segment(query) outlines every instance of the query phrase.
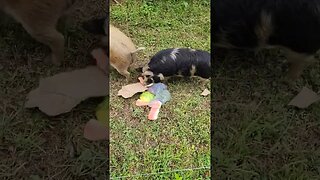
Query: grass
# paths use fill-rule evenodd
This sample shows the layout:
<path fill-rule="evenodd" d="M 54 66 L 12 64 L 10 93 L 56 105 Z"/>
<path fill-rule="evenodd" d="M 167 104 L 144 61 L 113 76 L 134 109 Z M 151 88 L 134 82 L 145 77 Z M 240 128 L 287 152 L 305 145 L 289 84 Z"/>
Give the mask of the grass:
<path fill-rule="evenodd" d="M 25 109 L 23 106 L 29 91 L 37 87 L 39 82 L 39 78 L 49 76 L 61 72 L 84 67 L 90 63 L 90 55 L 88 51 L 94 42 L 94 38 L 82 30 L 80 26 L 81 22 L 91 17 L 105 15 L 104 10 L 106 4 L 102 1 L 90 0 L 82 3 L 84 8 L 78 8 L 72 15 L 72 22 L 66 32 L 66 61 L 62 67 L 54 67 L 42 61 L 48 51 L 46 47 L 32 39 L 21 26 L 11 19 L 6 23 L 1 25 L 0 32 L 0 69 L 0 145 L 0 179 L 80 179 L 105 178 L 107 170 L 106 146 L 105 142 L 89 142 L 83 138 L 83 129 L 84 125 L 89 119 L 94 117 L 94 110 L 101 99 L 91 99 L 82 103 L 69 113 L 64 114 L 56 117 L 49 117 L 45 115 L 37 109 Z"/>
<path fill-rule="evenodd" d="M 272 50 L 263 51 L 256 56 L 250 53 L 228 51 L 230 52 L 217 51 L 215 59 L 213 85 L 214 98 L 212 106 L 214 107 L 214 120 L 213 149 L 212 153 L 214 158 L 214 176 L 223 179 L 318 179 L 320 175 L 320 161 L 319 140 L 320 124 L 319 120 L 320 104 L 316 103 L 306 109 L 298 109 L 287 105 L 292 98 L 305 86 L 319 93 L 320 84 L 318 71 L 319 67 L 319 62 L 304 72 L 303 77 L 297 81 L 296 87 L 291 87 L 284 84 L 279 80 L 285 75 L 287 67 L 284 63 L 284 57 L 276 51 Z"/>
<path fill-rule="evenodd" d="M 111 177 L 130 176 L 134 179 L 181 179 L 210 179 L 209 169 L 196 170 L 170 173 L 170 171 L 210 166 L 210 98 L 199 96 L 205 87 L 199 86 L 200 80 L 180 79 L 173 79 L 166 84 L 172 96 L 171 100 L 161 107 L 159 119 L 152 121 L 146 120 L 150 108 L 137 107 L 134 103 L 139 97 L 137 95 L 129 99 L 124 99 L 117 96 L 117 91 L 126 83 L 125 79 L 113 69 L 110 76 L 110 163 Z M 111 5 L 110 18 L 112 23 L 130 37 L 138 47 L 147 47 L 144 51 L 140 53 L 138 61 L 133 64 L 133 69 L 144 66 L 151 56 L 162 49 L 174 47 L 190 47 L 210 51 L 210 1 L 177 1 L 173 3 L 168 1 L 152 1 L 142 0 L 136 1 L 128 0 L 119 5 Z M 140 74 L 133 70 L 131 76 L 137 78 Z M 158 175 L 138 176 L 147 173 L 154 173 Z M 164 174 L 159 172 L 169 172 Z"/>

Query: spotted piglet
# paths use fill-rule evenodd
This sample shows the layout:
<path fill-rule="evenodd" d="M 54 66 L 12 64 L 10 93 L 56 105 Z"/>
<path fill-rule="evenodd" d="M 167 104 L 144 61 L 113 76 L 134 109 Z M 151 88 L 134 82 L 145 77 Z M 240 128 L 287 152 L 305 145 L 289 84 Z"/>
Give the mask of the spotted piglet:
<path fill-rule="evenodd" d="M 142 76 L 145 84 L 150 86 L 154 83 L 162 82 L 164 80 L 170 77 L 175 76 L 192 77 L 196 76 L 200 77 L 204 79 L 209 79 L 211 75 L 211 58 L 210 53 L 202 50 L 198 50 L 189 48 L 171 48 L 165 49 L 160 51 L 153 56 L 148 64 L 142 68 Z"/>

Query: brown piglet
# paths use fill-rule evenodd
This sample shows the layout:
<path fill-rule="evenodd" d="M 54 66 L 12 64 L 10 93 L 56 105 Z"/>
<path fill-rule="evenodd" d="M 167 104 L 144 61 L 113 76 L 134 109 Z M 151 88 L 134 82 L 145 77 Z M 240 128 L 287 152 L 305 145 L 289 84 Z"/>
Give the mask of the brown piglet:
<path fill-rule="evenodd" d="M 130 78 L 130 74 L 128 71 L 129 66 L 137 59 L 136 53 L 144 49 L 144 47 L 136 48 L 136 47 L 130 38 L 127 36 L 117 28 L 110 24 L 109 48 L 110 52 L 109 58 L 110 62 L 110 65 L 116 69 L 121 75 L 125 76 L 128 81 Z"/>

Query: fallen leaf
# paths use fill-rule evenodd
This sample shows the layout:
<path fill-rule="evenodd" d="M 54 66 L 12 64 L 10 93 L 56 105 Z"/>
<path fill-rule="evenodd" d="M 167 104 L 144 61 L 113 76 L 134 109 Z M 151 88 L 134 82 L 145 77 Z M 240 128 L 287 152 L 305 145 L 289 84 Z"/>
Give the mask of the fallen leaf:
<path fill-rule="evenodd" d="M 108 132 L 107 127 L 102 125 L 102 123 L 100 123 L 96 120 L 94 119 L 92 119 L 86 123 L 84 130 L 84 137 L 89 140 L 93 141 L 102 140 L 107 140 L 108 136 Z"/>
<path fill-rule="evenodd" d="M 132 83 L 134 84 L 125 85 L 127 86 L 122 86 L 122 87 L 118 92 L 118 96 L 123 96 L 121 97 L 127 98 L 131 97 L 137 93 L 146 91 L 148 89 L 140 83 Z"/>
<path fill-rule="evenodd" d="M 29 93 L 28 98 L 28 100 L 25 105 L 26 108 L 32 108 L 37 107 L 43 112 L 50 116 L 54 116 L 68 112 L 81 102 L 81 100 L 70 97 L 65 97 L 67 96 L 52 93 L 44 92 L 39 89 L 41 88 L 37 88 Z"/>
<path fill-rule="evenodd" d="M 208 96 L 210 93 L 211 92 L 207 89 L 206 89 L 200 94 L 203 96 Z"/>
<path fill-rule="evenodd" d="M 65 72 L 49 77 L 40 80 L 39 87 L 29 93 L 27 97 L 27 101 L 25 105 L 26 108 L 32 108 L 37 107 L 46 114 L 50 116 L 54 116 L 71 111 L 74 107 L 84 100 L 91 97 L 97 97 L 104 96 L 108 95 L 108 86 L 107 88 L 108 77 L 100 70 L 95 66 L 89 66 L 89 67 L 82 69 L 69 72 Z"/>
<path fill-rule="evenodd" d="M 297 106 L 295 107 L 302 108 L 306 108 L 313 103 L 316 102 L 320 100 L 320 98 L 316 93 L 309 89 L 305 87 L 304 86 L 300 93 L 291 100 L 288 105 Z"/>

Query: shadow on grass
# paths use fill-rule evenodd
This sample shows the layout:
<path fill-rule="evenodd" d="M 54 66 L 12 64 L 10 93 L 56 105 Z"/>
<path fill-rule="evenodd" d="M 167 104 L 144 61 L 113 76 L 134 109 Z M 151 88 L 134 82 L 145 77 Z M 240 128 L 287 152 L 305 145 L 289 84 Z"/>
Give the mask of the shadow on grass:
<path fill-rule="evenodd" d="M 320 172 L 317 168 L 319 164 L 319 137 L 319 104 L 315 104 L 304 110 L 300 110 L 286 105 L 293 98 L 304 85 L 316 91 L 319 89 L 319 62 L 305 71 L 302 77 L 297 83 L 297 88 L 293 88 L 281 82 L 281 78 L 285 75 L 287 65 L 282 63 L 284 59 L 277 51 L 263 51 L 257 55 L 252 54 L 254 53 L 234 52 L 216 49 L 215 59 L 213 85 L 214 98 L 212 104 L 214 110 L 213 133 L 213 137 L 214 177 L 237 179 L 250 179 L 254 178 L 261 179 L 316 179 Z"/>

